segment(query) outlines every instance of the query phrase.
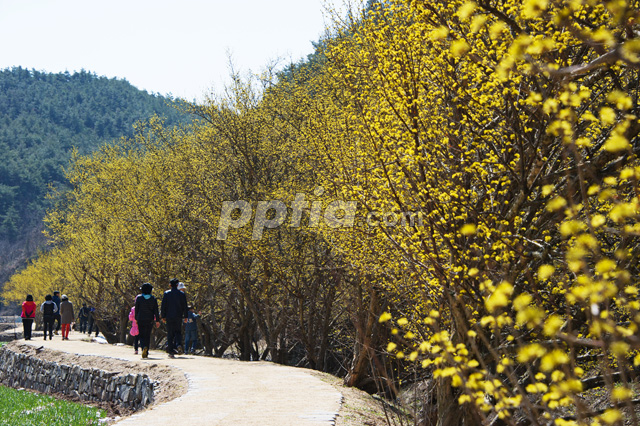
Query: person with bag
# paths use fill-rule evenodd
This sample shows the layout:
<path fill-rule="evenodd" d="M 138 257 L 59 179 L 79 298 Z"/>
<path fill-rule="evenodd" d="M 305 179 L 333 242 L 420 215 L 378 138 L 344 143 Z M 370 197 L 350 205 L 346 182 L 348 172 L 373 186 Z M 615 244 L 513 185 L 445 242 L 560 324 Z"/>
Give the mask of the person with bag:
<path fill-rule="evenodd" d="M 135 319 L 138 325 L 139 337 L 139 343 L 142 350 L 142 359 L 148 358 L 148 353 L 150 345 L 150 338 L 154 323 L 155 321 L 155 327 L 158 328 L 160 324 L 159 322 L 160 318 L 157 300 L 152 294 L 153 286 L 149 283 L 144 283 L 140 289 L 142 294 L 137 297 L 135 303 Z"/>
<path fill-rule="evenodd" d="M 74 312 L 73 305 L 68 299 L 68 295 L 62 295 L 60 306 L 60 312 L 62 335 L 62 340 L 69 340 L 68 336 L 71 328 L 71 324 L 75 317 Z"/>
<path fill-rule="evenodd" d="M 56 316 L 58 309 L 57 305 L 53 302 L 51 293 L 45 296 L 45 302 L 42 303 L 40 309 L 43 315 L 44 340 L 48 339 L 47 338 L 47 331 L 49 335 L 49 340 L 52 340 L 53 334 L 53 329 Z"/>
<path fill-rule="evenodd" d="M 132 325 L 130 331 L 130 335 L 133 336 L 134 340 L 134 354 L 138 355 L 139 341 L 139 330 L 137 322 L 135 318 L 135 305 L 131 308 L 128 319 L 132 322 Z"/>
<path fill-rule="evenodd" d="M 23 325 L 24 335 L 24 340 L 31 340 L 32 334 L 32 328 L 36 313 L 37 306 L 33 300 L 33 295 L 27 295 L 25 300 L 22 304 L 22 311 L 21 316 Z"/>

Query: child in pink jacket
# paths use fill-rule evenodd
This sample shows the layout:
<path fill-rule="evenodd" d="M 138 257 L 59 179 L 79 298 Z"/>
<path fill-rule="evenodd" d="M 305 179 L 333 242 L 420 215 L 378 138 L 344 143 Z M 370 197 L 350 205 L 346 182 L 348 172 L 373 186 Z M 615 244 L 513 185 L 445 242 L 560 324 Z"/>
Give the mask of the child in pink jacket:
<path fill-rule="evenodd" d="M 135 351 L 134 354 L 138 355 L 139 339 L 139 332 L 137 322 L 135 318 L 135 306 L 133 306 L 130 311 L 129 315 L 129 319 L 132 323 L 130 333 L 134 338 L 134 347 Z"/>

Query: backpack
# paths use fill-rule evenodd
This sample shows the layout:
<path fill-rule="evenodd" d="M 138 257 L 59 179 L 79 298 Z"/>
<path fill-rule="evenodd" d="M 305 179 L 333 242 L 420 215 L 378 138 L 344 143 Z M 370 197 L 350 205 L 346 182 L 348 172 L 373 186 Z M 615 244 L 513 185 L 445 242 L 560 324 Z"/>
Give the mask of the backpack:
<path fill-rule="evenodd" d="M 88 307 L 82 307 L 79 312 L 79 319 L 84 320 L 86 320 L 88 317 Z"/>
<path fill-rule="evenodd" d="M 53 316 L 54 314 L 54 304 L 52 303 L 45 303 L 43 306 L 43 316 Z"/>

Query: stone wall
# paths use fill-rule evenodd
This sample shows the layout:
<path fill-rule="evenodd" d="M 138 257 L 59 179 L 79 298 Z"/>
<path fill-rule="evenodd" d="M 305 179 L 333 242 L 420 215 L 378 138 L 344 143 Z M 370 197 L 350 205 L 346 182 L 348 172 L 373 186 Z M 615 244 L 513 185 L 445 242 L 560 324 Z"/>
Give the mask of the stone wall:
<path fill-rule="evenodd" d="M 135 410 L 143 408 L 153 401 L 154 384 L 146 374 L 132 374 L 124 375 L 91 368 L 82 368 L 76 365 L 65 365 L 36 358 L 25 354 L 14 352 L 4 345 L 0 350 L 0 382 L 7 387 L 32 389 L 47 394 L 61 394 L 73 397 L 84 401 L 101 402 L 106 402 Z"/>
<path fill-rule="evenodd" d="M 22 325 L 14 322 L 10 322 L 7 317 L 0 317 L 0 342 L 6 342 L 14 340 L 22 337 Z"/>

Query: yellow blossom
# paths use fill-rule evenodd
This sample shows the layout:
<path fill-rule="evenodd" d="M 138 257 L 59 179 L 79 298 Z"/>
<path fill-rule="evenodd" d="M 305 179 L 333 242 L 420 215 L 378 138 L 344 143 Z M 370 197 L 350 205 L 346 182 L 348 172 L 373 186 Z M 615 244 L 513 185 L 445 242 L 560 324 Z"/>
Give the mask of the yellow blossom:
<path fill-rule="evenodd" d="M 627 150 L 631 148 L 631 146 L 627 138 L 620 134 L 613 134 L 605 143 L 603 146 L 603 149 L 610 152 L 617 152 Z"/>
<path fill-rule="evenodd" d="M 485 304 L 486 307 L 489 312 L 493 312 L 500 308 L 507 306 L 510 297 L 513 292 L 513 287 L 510 283 L 506 282 L 502 282 L 491 295 L 486 299 Z"/>
<path fill-rule="evenodd" d="M 469 223 L 464 225 L 460 228 L 460 232 L 462 235 L 469 236 L 474 235 L 476 232 L 476 225 L 471 223 Z"/>
<path fill-rule="evenodd" d="M 389 321 L 392 317 L 393 316 L 389 313 L 387 312 L 383 312 L 385 313 L 381 314 L 378 321 L 381 323 L 383 323 Z"/>
<path fill-rule="evenodd" d="M 538 278 L 541 280 L 546 280 L 551 277 L 554 273 L 556 268 L 552 265 L 544 264 L 546 265 L 541 265 L 538 269 Z"/>
<path fill-rule="evenodd" d="M 532 343 L 525 346 L 519 349 L 517 358 L 519 362 L 524 363 L 529 362 L 535 359 L 543 356 L 547 352 L 542 345 L 536 343 Z"/>
<path fill-rule="evenodd" d="M 469 1 L 465 3 L 458 9 L 458 15 L 462 21 L 466 20 L 472 15 L 475 10 L 477 6 L 476 3 L 472 2 L 473 1 Z"/>
<path fill-rule="evenodd" d="M 600 419 L 607 424 L 613 424 L 619 422 L 622 418 L 621 412 L 619 410 L 615 409 L 607 409 L 601 416 L 600 414 Z"/>
<path fill-rule="evenodd" d="M 591 225 L 595 228 L 599 227 L 605 224 L 606 223 L 606 219 L 605 216 L 598 214 L 597 214 L 593 216 L 591 220 Z"/>
<path fill-rule="evenodd" d="M 547 8 L 548 0 L 525 0 L 523 7 L 523 16 L 528 19 L 533 19 L 538 17 Z"/>
<path fill-rule="evenodd" d="M 602 259 L 596 264 L 595 269 L 599 274 L 603 274 L 611 271 L 615 269 L 616 265 L 616 262 L 611 259 Z"/>
<path fill-rule="evenodd" d="M 561 365 L 567 364 L 570 360 L 570 359 L 567 353 L 558 349 L 556 349 L 548 353 L 543 356 L 540 365 L 540 370 L 547 372 L 552 371 L 556 366 Z"/>
<path fill-rule="evenodd" d="M 560 316 L 556 314 L 552 314 L 544 321 L 543 331 L 546 336 L 552 337 L 556 335 L 556 334 L 561 328 L 563 326 L 565 321 Z"/>
<path fill-rule="evenodd" d="M 458 57 L 462 56 L 467 53 L 470 49 L 470 45 L 463 39 L 459 39 L 452 42 L 450 50 L 451 50 L 452 55 Z"/>
<path fill-rule="evenodd" d="M 559 196 L 554 198 L 546 205 L 547 210 L 551 212 L 556 211 L 565 207 L 567 203 L 565 199 Z"/>

